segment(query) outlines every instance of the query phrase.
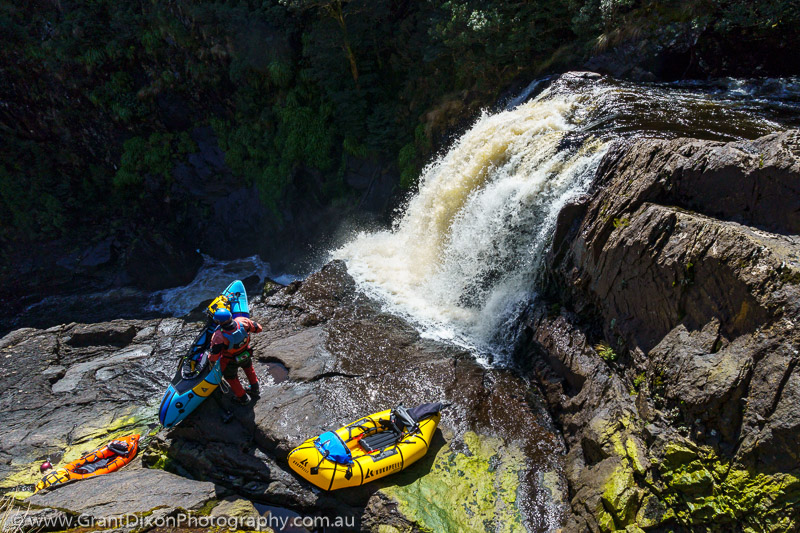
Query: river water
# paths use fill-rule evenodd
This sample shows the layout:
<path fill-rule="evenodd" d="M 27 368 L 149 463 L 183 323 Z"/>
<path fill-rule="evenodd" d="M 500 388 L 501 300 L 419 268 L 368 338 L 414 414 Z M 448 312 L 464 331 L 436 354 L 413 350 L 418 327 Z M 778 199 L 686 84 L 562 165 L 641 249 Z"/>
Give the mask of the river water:
<path fill-rule="evenodd" d="M 517 317 L 535 298 L 544 256 L 548 250 L 557 214 L 566 203 L 587 192 L 602 158 L 613 143 L 643 136 L 673 137 L 688 136 L 722 141 L 754 138 L 800 124 L 800 79 L 765 80 L 720 80 L 712 83 L 636 84 L 582 74 L 533 81 L 527 90 L 495 112 L 483 112 L 453 144 L 422 171 L 418 187 L 388 230 L 355 233 L 329 257 L 344 260 L 361 290 L 381 302 L 386 310 L 411 320 L 423 336 L 467 347 L 483 365 L 505 365 L 514 346 Z M 258 256 L 224 262 L 206 256 L 197 277 L 188 285 L 151 293 L 130 289 L 48 298 L 27 307 L 16 326 L 48 326 L 65 321 L 94 322 L 118 318 L 147 318 L 161 316 L 183 316 L 218 294 L 232 279 L 244 279 L 254 294 L 267 276 L 287 284 L 296 277 L 276 274 Z M 532 434 L 529 440 L 541 451 L 527 455 L 531 470 L 536 476 L 563 476 L 560 444 Z M 555 530 L 561 522 L 562 507 L 543 497 L 527 513 L 535 529 Z M 270 368 L 272 382 L 286 380 L 286 367 Z M 539 482 L 531 494 L 544 494 Z M 277 514 L 286 510 L 261 508 Z"/>
<path fill-rule="evenodd" d="M 8 330 L 23 327 L 35 327 L 44 328 L 66 322 L 95 323 L 119 318 L 142 319 L 165 317 L 184 317 L 204 302 L 213 299 L 233 280 L 242 279 L 252 296 L 259 293 L 267 277 L 286 285 L 299 277 L 289 274 L 273 272 L 269 264 L 256 255 L 231 261 L 221 261 L 203 254 L 204 262 L 192 282 L 187 285 L 154 292 L 143 291 L 133 288 L 121 288 L 92 293 L 60 295 L 48 297 L 28 306 L 14 318 L 14 324 L 7 324 Z"/>
<path fill-rule="evenodd" d="M 537 277 L 560 207 L 587 191 L 597 166 L 613 141 L 640 136 L 687 136 L 717 140 L 750 139 L 800 124 L 800 78 L 640 84 L 579 74 L 535 80 L 498 112 L 481 114 L 467 131 L 421 172 L 418 189 L 395 219 L 391 229 L 353 234 L 345 244 L 329 253 L 331 258 L 343 259 L 362 290 L 381 301 L 387 310 L 412 320 L 426 337 L 447 341 L 471 349 L 483 364 L 504 363 L 514 342 L 514 324 L 519 313 L 534 297 Z M 30 305 L 0 329 L 6 331 L 21 327 L 46 327 L 69 321 L 89 323 L 121 318 L 181 317 L 214 296 L 233 279 L 250 279 L 254 290 L 267 276 L 285 284 L 301 276 L 277 273 L 257 256 L 222 262 L 205 255 L 203 265 L 191 284 L 153 293 L 127 288 L 94 293 L 51 296 Z"/>
<path fill-rule="evenodd" d="M 594 75 L 569 74 L 560 77 L 534 80 L 522 93 L 507 102 L 498 113 L 483 112 L 462 136 L 422 171 L 416 193 L 411 196 L 389 230 L 354 233 L 345 244 L 331 252 L 330 258 L 344 259 L 362 291 L 382 301 L 387 310 L 411 320 L 425 336 L 470 348 L 483 364 L 504 364 L 513 345 L 516 318 L 535 296 L 537 281 L 559 209 L 588 190 L 599 162 L 611 144 L 619 140 L 645 136 L 669 137 L 686 136 L 723 141 L 754 138 L 800 124 L 800 78 L 645 84 L 620 81 Z M 191 284 L 153 293 L 127 288 L 89 294 L 52 296 L 28 306 L 5 328 L 46 327 L 66 321 L 93 322 L 122 318 L 184 316 L 204 301 L 212 298 L 233 279 L 251 279 L 253 289 L 268 276 L 286 284 L 298 276 L 277 274 L 257 256 L 223 262 L 204 255 L 204 264 Z"/>

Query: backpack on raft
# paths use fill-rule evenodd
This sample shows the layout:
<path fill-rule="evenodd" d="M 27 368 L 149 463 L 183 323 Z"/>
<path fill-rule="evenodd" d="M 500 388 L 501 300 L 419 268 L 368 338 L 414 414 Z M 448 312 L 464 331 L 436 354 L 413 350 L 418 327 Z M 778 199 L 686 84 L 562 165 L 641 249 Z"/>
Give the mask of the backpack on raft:
<path fill-rule="evenodd" d="M 322 455 L 324 459 L 328 459 L 337 463 L 347 465 L 352 465 L 353 463 L 351 452 L 341 438 L 333 430 L 322 434 L 314 440 L 314 445 Z"/>
<path fill-rule="evenodd" d="M 139 433 L 113 440 L 106 445 L 93 451 L 86 452 L 78 459 L 69 463 L 53 472 L 47 473 L 35 487 L 35 492 L 72 481 L 85 479 L 113 472 L 127 465 L 138 452 Z"/>
<path fill-rule="evenodd" d="M 362 449 L 368 453 L 377 452 L 400 441 L 407 435 L 415 432 L 419 428 L 418 421 L 440 412 L 442 408 L 442 403 L 436 402 L 421 405 L 408 411 L 402 404 L 392 409 L 388 419 L 379 419 L 379 423 L 385 430 L 362 438 L 359 443 Z"/>
<path fill-rule="evenodd" d="M 418 427 L 418 421 L 442 410 L 442 403 L 432 403 L 422 405 L 409 411 L 401 404 L 391 410 L 391 414 L 388 420 L 382 419 L 378 421 L 386 430 L 361 440 L 361 447 L 369 453 L 382 449 L 398 442 L 405 436 L 416 431 Z M 314 445 L 324 458 L 343 465 L 353 465 L 353 460 L 351 451 L 339 435 L 334 430 L 319 435 L 314 441 Z"/>

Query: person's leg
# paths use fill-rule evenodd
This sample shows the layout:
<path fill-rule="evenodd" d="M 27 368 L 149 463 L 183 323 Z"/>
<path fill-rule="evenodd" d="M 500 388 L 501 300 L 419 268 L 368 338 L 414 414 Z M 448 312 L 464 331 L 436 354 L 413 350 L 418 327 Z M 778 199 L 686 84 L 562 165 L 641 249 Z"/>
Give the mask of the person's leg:
<path fill-rule="evenodd" d="M 237 398 L 241 398 L 245 395 L 245 391 L 238 378 L 237 377 L 229 378 L 226 377 L 226 380 L 230 386 L 234 394 Z"/>
<path fill-rule="evenodd" d="M 252 355 L 250 355 L 247 360 L 242 366 L 243 369 L 248 379 L 250 386 L 249 390 L 253 397 L 257 398 L 260 397 L 259 383 L 258 378 L 253 366 L 252 361 Z"/>
<path fill-rule="evenodd" d="M 251 361 L 251 363 L 247 366 L 242 367 L 247 377 L 250 384 L 252 385 L 258 383 L 258 378 Z"/>
<path fill-rule="evenodd" d="M 243 398 L 245 394 L 245 391 L 240 382 L 237 375 L 238 366 L 235 362 L 225 358 L 221 359 L 221 369 L 223 373 L 223 376 L 230 386 L 237 399 Z"/>

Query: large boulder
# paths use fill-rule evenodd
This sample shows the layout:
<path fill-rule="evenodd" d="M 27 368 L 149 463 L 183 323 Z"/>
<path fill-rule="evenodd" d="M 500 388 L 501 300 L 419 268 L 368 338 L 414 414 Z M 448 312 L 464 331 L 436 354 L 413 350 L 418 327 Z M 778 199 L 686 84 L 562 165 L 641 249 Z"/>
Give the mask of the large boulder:
<path fill-rule="evenodd" d="M 197 510 L 217 496 L 214 484 L 207 482 L 198 482 L 159 470 L 141 468 L 138 460 L 135 463 L 113 475 L 100 476 L 79 482 L 74 482 L 55 490 L 39 492 L 28 499 L 29 503 L 36 506 L 67 509 L 78 514 L 99 518 L 141 513 L 163 508 L 172 509 Z"/>

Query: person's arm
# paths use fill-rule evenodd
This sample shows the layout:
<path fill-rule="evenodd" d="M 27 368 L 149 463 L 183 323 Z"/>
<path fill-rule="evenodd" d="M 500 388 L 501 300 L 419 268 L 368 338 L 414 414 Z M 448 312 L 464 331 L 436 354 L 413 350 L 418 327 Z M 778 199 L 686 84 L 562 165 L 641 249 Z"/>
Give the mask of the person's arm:
<path fill-rule="evenodd" d="M 220 341 L 216 333 L 212 337 L 211 342 L 209 360 L 213 362 L 217 361 L 225 347 L 224 341 Z"/>
<path fill-rule="evenodd" d="M 263 331 L 263 330 L 262 326 L 258 323 L 251 319 L 250 318 L 249 323 L 250 332 L 255 333 L 259 333 Z"/>

